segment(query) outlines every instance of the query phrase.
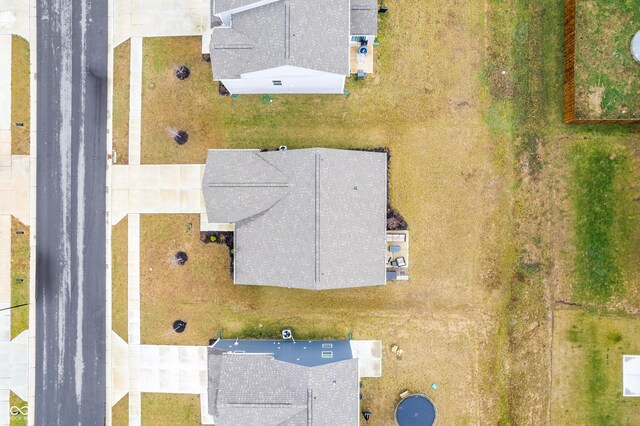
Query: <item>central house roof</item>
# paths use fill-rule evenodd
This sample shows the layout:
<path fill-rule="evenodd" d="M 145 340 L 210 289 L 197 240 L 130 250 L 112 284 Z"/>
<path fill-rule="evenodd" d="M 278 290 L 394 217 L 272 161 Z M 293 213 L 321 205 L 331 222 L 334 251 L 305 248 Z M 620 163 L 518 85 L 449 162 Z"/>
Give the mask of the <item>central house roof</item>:
<path fill-rule="evenodd" d="M 387 153 L 315 148 L 296 150 L 262 152 L 251 150 L 210 150 L 203 179 L 203 189 L 208 219 L 211 223 L 235 223 L 234 247 L 235 251 L 234 279 L 237 284 L 269 285 L 310 289 L 328 289 L 386 284 L 385 249 L 387 190 Z"/>

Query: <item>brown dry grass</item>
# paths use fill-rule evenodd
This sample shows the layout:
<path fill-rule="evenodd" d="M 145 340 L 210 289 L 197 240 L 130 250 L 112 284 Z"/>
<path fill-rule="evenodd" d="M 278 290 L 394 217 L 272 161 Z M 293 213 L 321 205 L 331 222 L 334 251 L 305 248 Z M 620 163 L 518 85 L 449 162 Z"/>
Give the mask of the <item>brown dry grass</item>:
<path fill-rule="evenodd" d="M 30 54 L 29 42 L 26 39 L 14 35 L 12 38 L 12 65 L 11 88 L 11 117 L 12 125 L 11 129 L 12 147 L 11 152 L 15 155 L 29 155 L 30 147 Z M 20 121 L 25 126 L 19 127 L 12 124 Z"/>
<path fill-rule="evenodd" d="M 125 342 L 128 341 L 128 218 L 124 217 L 119 223 L 112 227 L 112 232 L 111 236 L 112 242 L 112 328 Z"/>
<path fill-rule="evenodd" d="M 119 401 L 112 407 L 112 420 L 111 424 L 114 426 L 125 426 L 129 424 L 129 418 L 128 420 L 129 412 L 129 395 L 127 394 Z"/>
<path fill-rule="evenodd" d="M 11 225 L 11 306 L 29 303 L 29 290 L 30 282 L 29 278 L 30 260 L 30 252 L 29 227 L 23 224 L 16 218 L 12 216 Z M 11 310 L 11 337 L 15 338 L 22 332 L 28 329 L 29 321 L 29 306 L 23 306 Z M 21 283 L 16 282 L 17 279 L 23 279 Z M 19 231 L 24 232 L 24 234 L 15 234 Z"/>
<path fill-rule="evenodd" d="M 113 149 L 116 154 L 116 160 L 117 164 L 128 164 L 129 126 L 130 96 L 130 39 L 114 48 L 114 75 L 113 98 Z"/>
<path fill-rule="evenodd" d="M 390 424 L 399 392 L 406 389 L 428 393 L 435 399 L 442 424 L 494 424 L 499 416 L 497 393 L 485 385 L 493 380 L 488 364 L 499 366 L 496 350 L 497 309 L 503 301 L 500 287 L 491 283 L 501 265 L 506 233 L 509 179 L 500 167 L 504 153 L 482 119 L 486 104 L 478 77 L 484 53 L 476 41 L 483 36 L 485 13 L 483 4 L 470 5 L 421 3 L 419 8 L 405 0 L 393 4 L 393 12 L 383 17 L 375 74 L 363 82 L 348 82 L 349 96 L 275 96 L 271 104 L 262 104 L 259 96 L 243 96 L 234 100 L 217 96 L 208 64 L 201 62 L 199 38 L 146 39 L 144 43 L 142 163 L 199 163 L 205 160 L 207 148 L 287 146 L 361 147 L 388 146 L 392 153 L 390 189 L 393 205 L 404 215 L 411 227 L 411 283 L 391 283 L 385 287 L 319 292 L 233 286 L 228 273 L 228 255 L 224 247 L 201 244 L 196 231 L 187 232 L 187 222 L 198 230 L 198 216 L 142 216 L 141 271 L 142 341 L 151 344 L 205 344 L 219 330 L 228 336 L 256 333 L 260 323 L 269 329 L 291 324 L 298 335 L 325 337 L 345 337 L 351 331 L 355 338 L 382 339 L 385 347 L 383 378 L 365 380 L 363 406 L 377 413 L 370 425 Z M 182 128 L 190 133 L 189 143 L 179 148 L 167 137 L 166 127 Z M 173 66 L 185 63 L 191 67 L 192 77 L 182 82 L 173 77 Z M 173 266 L 170 259 L 179 248 L 188 252 L 189 260 L 184 267 Z M 179 317 L 188 322 L 187 331 L 180 336 L 171 332 L 171 323 Z M 405 350 L 402 361 L 392 357 L 388 347 L 395 342 Z M 419 39 L 430 49 L 417 49 L 408 39 Z M 434 393 L 429 386 L 435 382 L 441 386 Z"/>
<path fill-rule="evenodd" d="M 157 393 L 143 393 L 141 399 L 142 408 L 141 417 L 143 426 L 178 425 L 200 425 L 200 400 L 198 395 L 177 395 Z"/>

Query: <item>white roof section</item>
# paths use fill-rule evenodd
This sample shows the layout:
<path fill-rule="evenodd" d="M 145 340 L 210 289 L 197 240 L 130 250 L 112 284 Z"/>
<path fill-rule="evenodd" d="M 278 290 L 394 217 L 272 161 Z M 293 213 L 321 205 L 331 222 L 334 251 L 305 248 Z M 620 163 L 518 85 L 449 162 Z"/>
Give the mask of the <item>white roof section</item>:
<path fill-rule="evenodd" d="M 623 396 L 628 397 L 640 397 L 640 355 L 623 355 Z"/>

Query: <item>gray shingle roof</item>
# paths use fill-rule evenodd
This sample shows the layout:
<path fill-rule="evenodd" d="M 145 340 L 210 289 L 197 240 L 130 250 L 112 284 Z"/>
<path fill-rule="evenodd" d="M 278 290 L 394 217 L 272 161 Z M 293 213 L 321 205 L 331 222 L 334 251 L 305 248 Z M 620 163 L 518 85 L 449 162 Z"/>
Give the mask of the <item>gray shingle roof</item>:
<path fill-rule="evenodd" d="M 247 150 L 210 150 L 203 180 L 203 188 L 208 218 L 211 223 L 235 223 L 235 283 L 240 284 L 270 285 L 311 289 L 342 288 L 386 284 L 385 258 L 387 167 L 385 153 L 315 148 L 298 150 L 262 152 Z"/>
<path fill-rule="evenodd" d="M 358 360 L 351 359 L 313 367 L 306 367 L 276 360 L 269 354 L 242 354 L 227 352 L 214 348 L 209 348 L 209 367 L 209 412 L 214 418 L 215 424 L 220 426 L 231 425 L 300 426 L 358 425 L 359 417 L 359 391 Z"/>
<path fill-rule="evenodd" d="M 288 65 L 344 75 L 349 73 L 350 0 L 266 0 L 261 1 L 233 0 L 214 0 L 214 11 L 227 25 L 217 26 L 212 29 L 210 52 L 214 79 L 239 78 L 243 74 Z M 237 13 L 228 13 L 234 9 L 241 10 Z"/>
<path fill-rule="evenodd" d="M 377 35 L 378 25 L 378 4 L 377 0 L 351 0 L 351 35 Z"/>

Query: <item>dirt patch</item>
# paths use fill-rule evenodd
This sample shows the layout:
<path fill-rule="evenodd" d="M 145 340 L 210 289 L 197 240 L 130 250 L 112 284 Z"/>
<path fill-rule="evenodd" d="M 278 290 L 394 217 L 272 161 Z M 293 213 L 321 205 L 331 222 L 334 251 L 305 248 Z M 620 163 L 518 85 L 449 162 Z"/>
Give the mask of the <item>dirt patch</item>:
<path fill-rule="evenodd" d="M 602 116 L 602 99 L 605 91 L 605 87 L 592 87 L 589 89 L 589 93 L 588 101 L 591 112 L 594 116 Z"/>

